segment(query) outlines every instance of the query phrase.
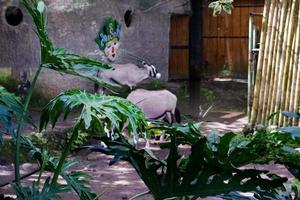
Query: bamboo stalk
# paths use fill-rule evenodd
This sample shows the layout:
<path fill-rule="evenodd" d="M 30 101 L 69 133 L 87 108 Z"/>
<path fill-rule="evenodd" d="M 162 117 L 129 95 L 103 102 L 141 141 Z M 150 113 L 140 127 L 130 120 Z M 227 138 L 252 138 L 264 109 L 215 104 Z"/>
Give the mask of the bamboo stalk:
<path fill-rule="evenodd" d="M 283 33 L 283 41 L 281 49 L 281 53 L 279 56 L 279 63 L 278 61 L 279 68 L 278 75 L 277 88 L 275 104 L 275 108 L 274 109 L 276 112 L 281 110 L 280 106 L 281 106 L 282 87 L 283 78 L 284 70 L 284 66 L 286 58 L 286 50 L 288 38 L 288 34 L 284 32 Z M 289 19 L 291 14 L 291 6 L 288 6 L 287 9 L 287 17 L 283 20 L 288 22 L 287 23 L 286 25 L 283 21 L 282 27 L 284 31 L 286 27 L 290 27 L 291 22 L 290 21 Z M 281 126 L 280 119 L 281 115 L 280 114 L 278 118 L 277 114 L 274 118 L 274 124 Z M 290 1 L 285 1 L 288 2 Z M 286 0 L 282 0 L 284 1 Z"/>
<path fill-rule="evenodd" d="M 298 18 L 298 9 L 294 9 L 296 8 L 296 4 L 298 4 L 298 0 L 293 0 L 292 3 L 290 17 L 290 22 L 287 34 L 287 38 L 285 56 L 285 60 L 283 69 L 283 76 L 281 92 L 281 97 L 280 111 L 283 111 L 285 107 L 287 84 L 288 79 L 289 79 L 288 75 L 289 67 L 290 69 L 289 63 L 290 65 L 291 54 L 292 44 L 295 34 L 296 26 L 296 22 Z M 283 115 L 280 115 L 279 118 L 279 123 L 280 125 L 284 124 Z"/>
<path fill-rule="evenodd" d="M 286 91 L 285 103 L 284 110 L 287 111 L 292 111 L 288 108 L 290 108 L 290 105 L 292 105 L 293 99 L 292 97 L 293 95 L 291 91 L 292 89 L 293 76 L 294 66 L 295 50 L 296 46 L 295 41 L 296 43 L 296 37 L 293 38 L 291 53 L 291 58 L 289 64 L 288 75 Z M 283 124 L 287 125 L 287 124 L 291 125 L 292 120 L 289 118 L 284 117 L 284 121 Z"/>
<path fill-rule="evenodd" d="M 288 15 L 288 9 L 289 1 L 282 0 L 280 1 L 281 7 L 281 12 L 279 30 L 277 31 L 279 31 L 277 39 L 278 41 L 278 46 L 276 54 L 275 62 L 274 63 L 275 67 L 274 78 L 273 86 L 273 90 L 271 98 L 272 100 L 271 99 L 270 113 L 272 113 L 277 112 L 276 107 L 278 89 L 278 85 L 280 70 L 280 60 L 281 58 L 284 45 L 284 32 L 286 23 L 286 19 Z M 277 116 L 275 116 L 270 122 L 270 124 L 277 124 Z"/>
<path fill-rule="evenodd" d="M 297 47 L 296 56 L 296 61 L 295 65 L 297 73 L 295 87 L 295 97 L 294 106 L 293 108 L 294 112 L 299 112 L 299 108 L 300 94 L 300 66 L 299 68 L 300 60 L 300 26 L 300 15 L 298 15 L 298 30 L 296 38 Z M 298 119 L 293 119 L 294 124 L 296 125 L 300 125 Z"/>
<path fill-rule="evenodd" d="M 274 15 L 275 6 L 275 2 L 276 1 L 272 0 L 270 4 L 269 13 L 268 11 L 267 29 L 265 43 L 264 49 L 265 48 L 263 57 L 262 68 L 262 73 L 260 86 L 259 99 L 258 109 L 257 116 L 257 122 L 264 124 L 264 115 L 263 111 L 264 101 L 265 87 L 263 86 L 267 85 L 267 75 L 268 71 L 267 66 L 268 60 L 270 53 L 270 49 L 271 37 L 272 27 Z"/>
<path fill-rule="evenodd" d="M 277 20 L 278 4 L 278 0 L 273 0 L 271 6 L 269 20 L 269 28 L 268 26 L 269 32 L 269 41 L 267 38 L 269 45 L 266 45 L 266 54 L 264 62 L 265 73 L 264 74 L 266 78 L 265 77 L 265 82 L 266 83 L 262 84 L 263 90 L 262 89 L 261 94 L 262 120 L 262 124 L 266 124 L 266 119 L 268 116 L 267 109 L 268 103 L 268 99 L 270 88 L 270 83 L 272 67 L 272 63 L 273 51 L 275 40 L 275 35 L 276 29 L 275 31 Z"/>
<path fill-rule="evenodd" d="M 296 14 L 295 19 L 295 34 L 293 40 L 293 44 L 291 52 L 292 56 L 290 62 L 290 67 L 288 83 L 287 90 L 288 101 L 286 101 L 285 110 L 289 111 L 294 112 L 293 107 L 295 99 L 296 94 L 295 93 L 295 87 L 297 71 L 297 56 L 299 51 L 298 47 L 299 39 L 299 33 L 300 29 L 299 22 L 299 0 L 297 0 L 295 7 Z M 286 120 L 285 120 L 289 125 L 293 125 L 293 121 L 292 118 L 286 118 Z"/>
<path fill-rule="evenodd" d="M 253 104 L 251 114 L 251 118 L 250 122 L 251 126 L 254 126 L 257 120 L 258 107 L 259 103 L 259 98 L 261 83 L 262 70 L 263 60 L 265 52 L 265 43 L 267 27 L 268 22 L 268 18 L 270 6 L 270 1 L 272 0 L 266 0 L 264 8 L 263 18 L 262 22 L 262 26 L 260 42 L 260 48 L 258 62 L 256 77 L 256 81 L 255 85 L 254 90 Z"/>
<path fill-rule="evenodd" d="M 285 110 L 288 111 L 292 112 L 293 111 L 294 99 L 295 94 L 294 91 L 294 86 L 296 72 L 296 64 L 295 66 L 296 60 L 296 52 L 297 44 L 296 44 L 298 29 L 300 28 L 297 28 L 296 34 L 293 40 L 293 43 L 291 53 L 292 53 L 290 63 L 290 68 L 288 77 L 287 88 L 287 95 L 286 93 L 287 99 L 285 103 Z M 285 118 L 285 124 L 293 125 L 292 124 L 292 118 Z"/>
<path fill-rule="evenodd" d="M 274 49 L 272 58 L 271 62 L 269 66 L 271 69 L 270 86 L 270 90 L 268 94 L 267 106 L 266 115 L 267 116 L 271 115 L 274 111 L 272 111 L 272 101 L 273 103 L 272 94 L 274 93 L 275 87 L 275 78 L 277 74 L 277 65 L 276 60 L 277 54 L 279 50 L 279 41 L 278 39 L 280 35 L 279 32 L 281 22 L 282 8 L 283 10 L 282 2 L 278 1 L 277 4 L 277 14 L 275 31 L 274 40 L 275 44 L 274 45 Z M 272 124 L 271 119 L 268 124 L 270 125 Z"/>

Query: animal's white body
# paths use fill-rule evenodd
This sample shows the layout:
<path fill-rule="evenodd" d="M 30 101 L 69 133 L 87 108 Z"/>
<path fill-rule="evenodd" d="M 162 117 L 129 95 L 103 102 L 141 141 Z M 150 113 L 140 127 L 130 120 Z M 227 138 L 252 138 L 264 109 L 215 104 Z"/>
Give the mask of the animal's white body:
<path fill-rule="evenodd" d="M 152 120 L 165 119 L 170 123 L 174 122 L 175 111 L 177 103 L 177 97 L 169 91 L 167 90 L 163 90 L 151 91 L 142 89 L 138 89 L 134 91 L 133 91 L 128 95 L 127 99 L 138 106 L 145 114 L 148 119 Z"/>
<path fill-rule="evenodd" d="M 161 75 L 157 72 L 156 68 L 152 65 L 149 65 L 145 63 L 143 63 L 144 67 L 140 67 L 134 64 L 129 63 L 127 64 L 112 64 L 113 69 L 105 71 L 100 74 L 100 77 L 108 81 L 112 81 L 122 85 L 126 85 L 132 88 L 144 80 L 150 77 L 153 77 L 159 79 Z"/>

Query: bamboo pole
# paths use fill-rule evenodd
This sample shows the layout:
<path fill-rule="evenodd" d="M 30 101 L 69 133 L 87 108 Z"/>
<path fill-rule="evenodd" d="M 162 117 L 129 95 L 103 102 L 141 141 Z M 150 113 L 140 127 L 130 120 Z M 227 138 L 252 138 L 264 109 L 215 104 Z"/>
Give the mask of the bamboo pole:
<path fill-rule="evenodd" d="M 263 15 L 262 26 L 260 42 L 260 48 L 258 62 L 256 77 L 256 81 L 254 91 L 253 104 L 251 114 L 251 118 L 250 122 L 251 126 L 254 126 L 258 118 L 257 114 L 258 112 L 259 98 L 261 83 L 262 70 L 263 60 L 265 52 L 265 43 L 267 28 L 269 11 L 270 9 L 270 1 L 272 0 L 266 0 L 265 3 Z"/>
<path fill-rule="evenodd" d="M 288 77 L 287 81 L 286 94 L 284 110 L 287 111 L 293 111 L 289 108 L 293 105 L 293 98 L 292 87 L 294 79 L 293 76 L 294 78 L 293 74 L 295 66 L 294 64 L 295 58 L 296 41 L 296 37 L 293 38 L 291 53 L 291 58 L 289 64 Z M 288 125 L 292 125 L 292 120 L 293 119 L 284 117 L 284 123 L 282 124 Z"/>
<path fill-rule="evenodd" d="M 278 10 L 278 2 L 277 0 L 273 0 L 271 4 L 269 19 L 269 28 L 268 26 L 269 32 L 267 37 L 268 39 L 269 36 L 269 40 L 267 39 L 269 45 L 266 45 L 266 54 L 264 62 L 265 71 L 264 75 L 265 79 L 265 83 L 263 84 L 262 85 L 263 91 L 262 89 L 261 94 L 262 120 L 262 124 L 266 124 L 266 119 L 268 116 L 267 110 L 268 102 L 268 95 L 270 90 L 270 86 L 272 66 L 272 57 L 274 57 L 273 52 L 274 48 L 276 27 Z"/>
<path fill-rule="evenodd" d="M 293 108 L 294 107 L 295 95 L 295 90 L 297 71 L 296 65 L 297 59 L 297 50 L 298 46 L 297 41 L 299 41 L 298 36 L 299 28 L 297 25 L 297 28 L 295 36 L 293 40 L 293 44 L 291 52 L 292 52 L 292 56 L 290 61 L 290 65 L 289 76 L 287 87 L 287 95 L 288 99 L 285 104 L 285 109 L 286 111 L 295 112 Z M 292 118 L 286 118 L 285 122 L 289 124 L 289 125 L 293 125 L 293 121 Z M 298 20 L 297 23 L 298 25 Z"/>
<path fill-rule="evenodd" d="M 262 71 L 259 96 L 259 100 L 257 116 L 257 121 L 258 121 L 262 124 L 264 124 L 264 115 L 263 111 L 264 101 L 265 87 L 263 86 L 267 85 L 267 81 L 268 75 L 267 76 L 268 71 L 267 66 L 269 55 L 271 55 L 270 53 L 270 49 L 271 37 L 273 20 L 274 16 L 275 4 L 275 0 L 271 0 L 270 6 L 268 14 L 267 25 L 266 35 L 265 44 L 264 49 L 265 47 L 263 58 L 262 67 Z"/>
<path fill-rule="evenodd" d="M 299 42 L 298 32 L 300 27 L 298 26 L 299 18 L 299 0 L 297 0 L 295 6 L 295 12 L 296 12 L 294 17 L 295 23 L 294 37 L 293 38 L 291 53 L 290 52 L 291 57 L 289 67 L 289 72 L 287 81 L 287 85 L 286 92 L 287 90 L 285 106 L 285 110 L 293 112 L 293 108 L 295 97 L 295 88 L 294 88 L 296 80 L 296 70 L 297 64 L 296 66 L 297 52 L 296 54 L 298 46 L 297 40 Z M 293 121 L 292 118 L 286 118 L 285 116 L 284 124 L 293 125 Z"/>
<path fill-rule="evenodd" d="M 274 76 L 273 91 L 271 95 L 271 100 L 270 113 L 273 113 L 278 111 L 276 107 L 278 89 L 278 85 L 280 70 L 280 61 L 282 54 L 284 46 L 284 32 L 286 24 L 286 19 L 288 15 L 288 11 L 289 1 L 283 0 L 280 1 L 281 7 L 281 12 L 279 30 L 277 31 L 279 31 L 277 39 L 278 41 L 278 46 L 276 54 L 275 63 L 274 61 L 275 69 Z M 275 116 L 270 122 L 270 124 L 277 124 L 277 116 Z"/>
<path fill-rule="evenodd" d="M 280 30 L 282 12 L 283 6 L 282 2 L 278 1 L 277 4 L 277 14 L 275 30 L 274 41 L 275 42 L 274 46 L 274 50 L 272 54 L 272 59 L 269 66 L 271 69 L 270 86 L 270 90 L 268 94 L 267 107 L 266 114 L 267 112 L 266 116 L 270 116 L 274 111 L 272 109 L 272 101 L 273 103 L 272 95 L 275 91 L 274 92 L 275 88 L 274 86 L 275 84 L 275 78 L 277 74 L 277 65 L 276 60 L 277 54 L 279 50 L 279 44 Z M 268 124 L 270 125 L 272 124 L 271 120 L 269 120 Z"/>
<path fill-rule="evenodd" d="M 281 97 L 280 95 L 281 100 L 280 107 L 280 111 L 283 111 L 285 107 L 286 96 L 287 82 L 289 78 L 288 75 L 288 73 L 290 66 L 289 67 L 291 56 L 292 43 L 295 35 L 296 25 L 296 21 L 298 18 L 298 9 L 294 9 L 296 8 L 296 4 L 298 4 L 298 0 L 293 0 L 292 3 L 290 15 L 290 19 L 289 17 L 290 22 L 287 34 L 286 48 L 285 55 L 285 61 L 283 67 L 283 77 L 281 91 Z M 283 119 L 283 115 L 280 115 L 279 118 L 279 125 L 282 125 L 284 121 Z"/>
<path fill-rule="evenodd" d="M 295 88 L 295 95 L 294 99 L 295 99 L 293 107 L 294 112 L 299 112 L 299 108 L 300 94 L 300 66 L 299 68 L 300 60 L 300 25 L 300 15 L 298 15 L 298 30 L 296 38 L 297 38 L 296 41 L 297 46 L 296 55 L 296 60 L 295 64 L 297 76 L 296 75 Z M 294 125 L 300 125 L 298 120 L 294 118 L 293 121 Z"/>
<path fill-rule="evenodd" d="M 282 87 L 283 82 L 284 66 L 286 58 L 286 50 L 288 38 L 288 34 L 285 32 L 283 32 L 283 41 L 281 49 L 281 54 L 279 57 L 279 62 L 277 63 L 279 66 L 278 76 L 277 87 L 276 95 L 275 99 L 275 109 L 273 110 L 277 111 L 281 111 L 280 105 L 281 106 Z M 287 9 L 287 17 L 283 20 L 286 21 L 286 25 L 283 21 L 282 27 L 284 31 L 286 27 L 290 27 L 291 22 L 290 20 L 291 10 L 291 6 L 288 6 Z M 280 114 L 278 118 L 277 114 L 274 118 L 274 124 L 281 126 L 280 119 L 281 115 Z M 288 2 L 290 1 L 285 1 Z M 286 0 L 282 0 L 284 1 Z"/>

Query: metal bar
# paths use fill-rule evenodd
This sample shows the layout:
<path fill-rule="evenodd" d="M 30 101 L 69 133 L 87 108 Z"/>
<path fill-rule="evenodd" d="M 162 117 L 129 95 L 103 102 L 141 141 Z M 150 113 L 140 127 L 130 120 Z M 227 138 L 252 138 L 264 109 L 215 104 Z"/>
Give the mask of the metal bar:
<path fill-rule="evenodd" d="M 259 49 L 255 48 L 251 50 L 253 51 L 251 52 L 259 52 Z"/>
<path fill-rule="evenodd" d="M 251 105 L 252 87 L 251 81 L 252 75 L 251 77 L 252 61 L 252 52 L 251 54 L 253 44 L 252 40 L 253 28 L 253 15 L 250 14 L 249 18 L 248 31 L 249 36 L 248 47 L 248 91 L 247 106 L 247 110 L 248 122 L 250 122 L 251 114 Z"/>
<path fill-rule="evenodd" d="M 250 8 L 255 7 L 264 7 L 264 4 L 234 4 L 236 5 L 232 5 L 237 8 L 242 7 L 252 7 Z M 202 5 L 202 9 L 203 8 L 207 9 L 208 8 L 208 4 L 204 4 L 206 5 Z"/>
<path fill-rule="evenodd" d="M 251 11 L 250 16 L 263 16 L 263 13 L 252 13 Z"/>

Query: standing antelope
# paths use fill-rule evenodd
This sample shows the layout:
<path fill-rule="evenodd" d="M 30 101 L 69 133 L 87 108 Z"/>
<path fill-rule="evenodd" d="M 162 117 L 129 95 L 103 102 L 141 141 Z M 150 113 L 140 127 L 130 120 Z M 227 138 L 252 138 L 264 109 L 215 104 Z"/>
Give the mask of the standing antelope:
<path fill-rule="evenodd" d="M 138 106 L 145 114 L 147 119 L 154 120 L 166 120 L 170 125 L 174 122 L 180 122 L 180 115 L 178 110 L 176 106 L 177 106 L 177 98 L 174 94 L 167 90 L 161 90 L 151 91 L 142 89 L 138 89 L 133 91 L 128 95 L 127 99 Z"/>
<path fill-rule="evenodd" d="M 142 63 L 144 67 L 140 67 L 134 64 L 129 63 L 127 64 L 112 64 L 112 69 L 100 73 L 99 75 L 103 80 L 114 82 L 121 85 L 125 85 L 129 87 L 131 89 L 136 86 L 141 82 L 146 79 L 150 77 L 158 79 L 160 79 L 161 75 L 153 65 L 150 65 L 143 61 Z M 98 89 L 98 87 L 95 87 L 96 92 Z"/>
<path fill-rule="evenodd" d="M 127 99 L 139 107 L 145 114 L 147 119 L 152 120 L 163 120 L 171 124 L 175 122 L 180 123 L 180 114 L 178 109 L 177 108 L 177 97 L 169 91 L 167 90 L 161 90 L 151 91 L 142 89 L 138 89 L 133 91 L 128 95 Z M 148 139 L 146 139 L 146 148 L 150 148 L 150 144 Z M 164 140 L 164 134 L 160 136 L 160 140 Z"/>

